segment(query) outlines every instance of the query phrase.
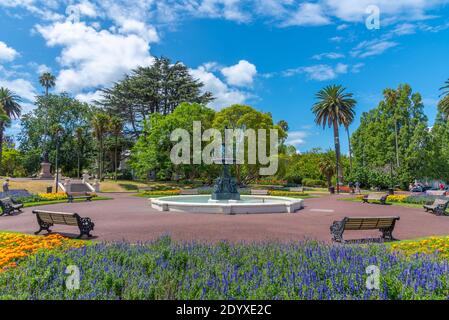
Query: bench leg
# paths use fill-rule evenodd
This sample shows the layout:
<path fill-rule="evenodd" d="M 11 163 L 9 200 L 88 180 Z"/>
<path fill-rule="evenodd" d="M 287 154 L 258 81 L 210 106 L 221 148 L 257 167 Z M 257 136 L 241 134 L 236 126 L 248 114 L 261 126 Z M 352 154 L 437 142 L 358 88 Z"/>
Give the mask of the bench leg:
<path fill-rule="evenodd" d="M 330 228 L 332 239 L 335 242 L 344 242 L 343 237 L 344 228 L 344 224 L 340 221 L 335 221 L 331 227 Z"/>
<path fill-rule="evenodd" d="M 394 238 L 392 233 L 394 229 L 394 227 L 389 227 L 391 228 L 384 228 L 379 230 L 382 232 L 382 240 L 387 241 L 393 241 L 398 240 Z"/>
<path fill-rule="evenodd" d="M 83 235 L 87 235 L 90 239 L 92 236 L 90 233 L 94 228 L 94 224 L 91 220 L 91 219 L 86 217 L 84 218 L 80 218 L 79 223 L 80 235 L 76 238 L 80 239 Z"/>
<path fill-rule="evenodd" d="M 50 230 L 50 226 L 46 227 L 42 226 L 40 226 L 40 229 L 33 234 L 38 235 L 41 231 L 45 230 L 48 232 L 46 233 L 51 233 L 52 231 Z"/>

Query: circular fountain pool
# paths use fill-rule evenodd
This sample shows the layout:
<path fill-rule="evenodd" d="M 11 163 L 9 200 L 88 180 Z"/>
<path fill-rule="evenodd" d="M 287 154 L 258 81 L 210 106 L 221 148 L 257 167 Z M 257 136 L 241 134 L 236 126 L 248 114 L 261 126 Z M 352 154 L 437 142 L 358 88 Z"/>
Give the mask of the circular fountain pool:
<path fill-rule="evenodd" d="M 184 212 L 191 213 L 206 213 L 227 214 L 231 215 L 238 214 L 250 214 L 273 213 L 293 213 L 303 208 L 304 201 L 301 199 L 296 199 L 284 197 L 260 196 L 241 196 L 241 200 L 233 200 L 219 201 L 211 200 L 210 195 L 191 195 L 187 196 L 174 196 L 150 199 L 152 208 L 162 211 Z"/>

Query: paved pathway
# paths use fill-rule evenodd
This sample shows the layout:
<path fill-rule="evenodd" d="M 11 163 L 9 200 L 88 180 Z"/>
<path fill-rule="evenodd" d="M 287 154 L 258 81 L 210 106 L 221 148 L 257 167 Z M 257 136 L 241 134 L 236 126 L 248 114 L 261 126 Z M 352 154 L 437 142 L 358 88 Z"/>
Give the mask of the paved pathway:
<path fill-rule="evenodd" d="M 241 215 L 232 216 L 208 214 L 194 214 L 166 212 L 158 212 L 149 207 L 147 199 L 135 197 L 125 194 L 107 194 L 115 199 L 107 201 L 96 201 L 89 203 L 60 204 L 38 207 L 42 209 L 57 211 L 76 212 L 83 216 L 90 216 L 96 225 L 94 232 L 95 239 L 108 241 L 125 240 L 133 242 L 151 240 L 167 233 L 177 240 L 220 241 L 218 240 L 241 241 L 257 241 L 278 240 L 283 241 L 309 239 L 314 239 L 329 242 L 330 238 L 329 227 L 334 220 L 339 220 L 346 216 L 388 216 L 395 215 L 400 216 L 394 235 L 400 239 L 408 239 L 432 235 L 449 235 L 449 217 L 439 217 L 426 213 L 422 210 L 395 206 L 356 203 L 336 200 L 336 196 L 326 196 L 322 198 L 309 199 L 305 200 L 306 208 L 294 214 L 275 214 Z M 37 230 L 36 218 L 32 213 L 32 208 L 27 208 L 21 215 L 0 217 L 0 230 L 6 230 L 30 233 Z M 376 230 L 372 232 L 349 232 L 345 233 L 346 238 L 363 238 L 380 235 Z M 75 236 L 77 230 L 72 227 L 56 226 L 52 230 L 70 236 Z"/>

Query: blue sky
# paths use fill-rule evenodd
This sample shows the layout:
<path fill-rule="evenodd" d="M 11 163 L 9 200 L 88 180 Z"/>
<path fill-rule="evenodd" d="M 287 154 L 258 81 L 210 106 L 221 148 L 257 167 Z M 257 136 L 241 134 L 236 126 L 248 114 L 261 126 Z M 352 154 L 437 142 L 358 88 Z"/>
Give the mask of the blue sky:
<path fill-rule="evenodd" d="M 439 93 L 438 89 L 449 76 L 449 0 L 331 0 L 309 1 L 281 0 L 137 0 L 133 1 L 89 0 L 60 1 L 52 0 L 0 0 L 0 86 L 6 86 L 24 98 L 24 111 L 31 110 L 34 95 L 43 92 L 37 81 L 39 73 L 49 70 L 57 76 L 56 92 L 65 91 L 81 100 L 89 102 L 98 97 L 98 89 L 110 85 L 138 65 L 151 65 L 154 56 L 166 56 L 175 61 L 181 61 L 191 68 L 191 74 L 202 81 L 218 99 L 211 106 L 218 109 L 234 103 L 245 103 L 273 114 L 275 120 L 286 119 L 290 126 L 290 141 L 302 152 L 316 147 L 327 148 L 332 147 L 332 130 L 324 131 L 316 126 L 310 109 L 314 102 L 314 95 L 320 88 L 333 83 L 342 84 L 356 96 L 358 117 L 351 129 L 357 128 L 361 113 L 377 106 L 384 88 L 409 83 L 414 90 L 422 94 L 426 111 L 431 125 L 435 117 Z M 372 15 L 379 9 L 380 29 L 368 29 L 366 22 L 373 24 Z M 20 122 L 15 122 L 7 133 L 15 136 L 20 130 Z M 347 150 L 345 138 L 343 149 Z"/>

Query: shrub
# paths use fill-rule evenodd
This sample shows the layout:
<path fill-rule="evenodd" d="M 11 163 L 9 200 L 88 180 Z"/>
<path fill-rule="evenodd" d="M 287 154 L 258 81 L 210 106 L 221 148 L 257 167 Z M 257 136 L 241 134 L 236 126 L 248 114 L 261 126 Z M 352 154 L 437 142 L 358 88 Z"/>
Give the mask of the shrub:
<path fill-rule="evenodd" d="M 284 185 L 288 182 L 285 180 L 280 180 L 272 178 L 270 179 L 266 178 L 268 179 L 264 179 L 258 180 L 254 183 L 261 185 Z"/>
<path fill-rule="evenodd" d="M 299 192 L 283 191 L 273 190 L 269 190 L 268 193 L 270 196 L 289 197 L 293 197 L 308 196 L 308 194 L 303 192 Z"/>
<path fill-rule="evenodd" d="M 325 187 L 326 183 L 325 181 L 313 179 L 305 178 L 302 181 L 303 185 L 307 187 Z"/>
<path fill-rule="evenodd" d="M 449 199 L 444 196 L 432 196 L 424 195 L 421 195 L 417 196 L 409 196 L 404 202 L 412 204 L 420 204 L 424 205 L 425 204 L 429 204 L 433 203 L 436 199 Z"/>

